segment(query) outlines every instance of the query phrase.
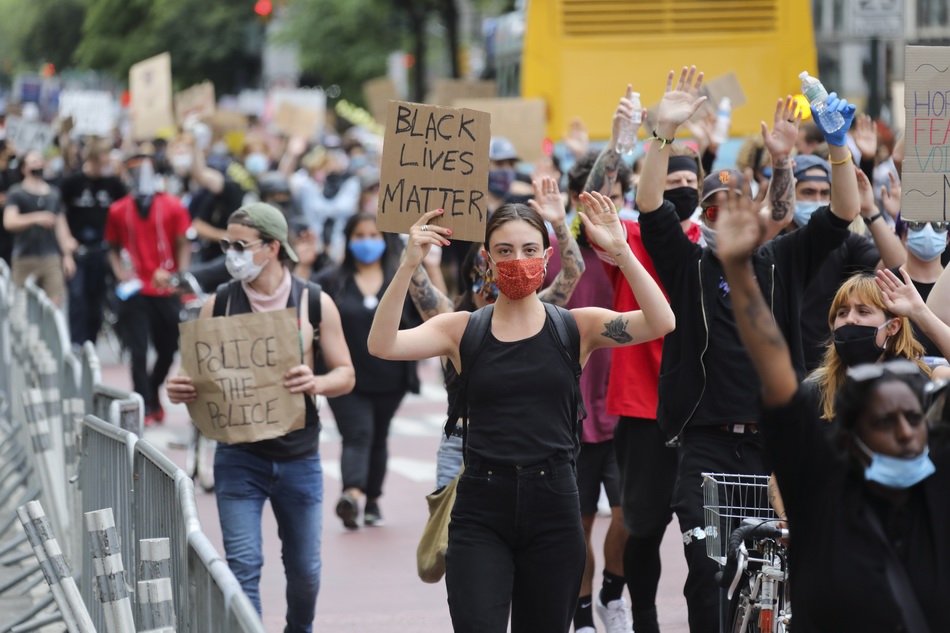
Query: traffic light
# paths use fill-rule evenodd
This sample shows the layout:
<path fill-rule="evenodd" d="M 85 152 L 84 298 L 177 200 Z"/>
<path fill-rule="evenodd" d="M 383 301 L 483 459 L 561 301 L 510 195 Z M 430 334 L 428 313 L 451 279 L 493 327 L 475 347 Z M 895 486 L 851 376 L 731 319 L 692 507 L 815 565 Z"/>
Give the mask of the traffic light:
<path fill-rule="evenodd" d="M 254 11 L 264 23 L 265 22 L 269 21 L 272 16 L 273 10 L 273 4 L 272 0 L 257 0 L 254 7 Z"/>

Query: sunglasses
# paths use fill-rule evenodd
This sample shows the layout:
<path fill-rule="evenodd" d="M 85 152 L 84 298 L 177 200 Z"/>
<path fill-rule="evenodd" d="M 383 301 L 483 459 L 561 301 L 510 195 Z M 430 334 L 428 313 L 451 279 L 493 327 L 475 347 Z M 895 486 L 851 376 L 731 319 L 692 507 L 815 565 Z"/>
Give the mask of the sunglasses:
<path fill-rule="evenodd" d="M 257 244 L 264 242 L 265 240 L 261 239 L 253 242 L 247 243 L 240 240 L 235 240 L 233 241 L 227 238 L 219 239 L 219 245 L 223 253 L 232 249 L 242 254 L 244 251 Z"/>
<path fill-rule="evenodd" d="M 929 223 L 935 232 L 946 232 L 950 226 L 950 222 L 946 221 L 911 221 L 905 221 L 909 229 L 915 231 L 921 230 Z"/>
<path fill-rule="evenodd" d="M 712 205 L 707 207 L 702 208 L 702 211 L 708 221 L 713 222 L 717 220 L 720 209 L 720 207 L 716 205 Z"/>
<path fill-rule="evenodd" d="M 881 378 L 886 373 L 898 375 L 907 375 L 920 374 L 921 370 L 917 364 L 909 360 L 899 359 L 884 362 L 858 365 L 848 369 L 847 374 L 848 378 L 855 382 L 864 382 Z"/>

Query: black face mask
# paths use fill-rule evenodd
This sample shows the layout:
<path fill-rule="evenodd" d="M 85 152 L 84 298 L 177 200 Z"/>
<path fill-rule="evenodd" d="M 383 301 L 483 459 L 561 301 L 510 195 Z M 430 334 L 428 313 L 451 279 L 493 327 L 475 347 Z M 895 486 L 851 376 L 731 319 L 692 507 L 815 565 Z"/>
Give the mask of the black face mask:
<path fill-rule="evenodd" d="M 153 200 L 153 195 L 135 194 L 134 199 L 138 213 L 141 219 L 146 219 L 149 214 Z"/>
<path fill-rule="evenodd" d="M 879 327 L 850 324 L 841 326 L 834 330 L 834 345 L 837 354 L 848 367 L 853 367 L 857 365 L 876 362 L 884 352 L 884 348 L 877 345 L 876 341 L 877 333 L 880 327 L 885 327 L 887 323 Z"/>
<path fill-rule="evenodd" d="M 663 198 L 674 205 L 679 220 L 682 221 L 689 219 L 694 213 L 699 202 L 698 193 L 697 189 L 685 186 L 664 191 Z"/>
<path fill-rule="evenodd" d="M 42 168 L 38 168 L 36 169 L 32 169 L 29 173 L 34 177 L 39 178 L 43 178 L 44 173 L 44 169 Z"/>

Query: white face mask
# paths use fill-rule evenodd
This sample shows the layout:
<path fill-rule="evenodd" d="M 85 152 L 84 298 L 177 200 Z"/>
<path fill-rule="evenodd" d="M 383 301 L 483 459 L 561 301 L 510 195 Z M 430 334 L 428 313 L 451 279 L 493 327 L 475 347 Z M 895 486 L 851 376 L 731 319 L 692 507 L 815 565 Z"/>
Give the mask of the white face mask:
<path fill-rule="evenodd" d="M 226 252 L 226 267 L 230 275 L 236 280 L 249 283 L 256 279 L 266 265 L 267 261 L 261 264 L 254 263 L 254 253 L 249 250 L 240 253 L 235 250 L 231 249 Z"/>

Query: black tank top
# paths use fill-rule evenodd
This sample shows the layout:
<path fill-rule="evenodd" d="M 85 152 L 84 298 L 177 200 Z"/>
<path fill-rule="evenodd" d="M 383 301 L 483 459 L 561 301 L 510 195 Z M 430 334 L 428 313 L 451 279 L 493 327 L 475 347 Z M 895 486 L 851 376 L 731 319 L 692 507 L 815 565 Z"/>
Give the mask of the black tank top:
<path fill-rule="evenodd" d="M 546 315 L 545 324 L 537 335 L 514 342 L 499 342 L 489 330 L 473 367 L 468 368 L 465 356 L 461 359 L 463 372 L 469 371 L 467 390 L 469 407 L 469 421 L 465 449 L 486 462 L 511 466 L 535 464 L 550 459 L 565 460 L 573 457 L 574 441 L 572 432 L 577 411 L 573 401 L 574 373 L 564 360 L 553 324 Z"/>
<path fill-rule="evenodd" d="M 242 443 L 234 445 L 267 459 L 275 461 L 286 461 L 310 455 L 318 450 L 320 425 L 319 418 L 313 398 L 305 396 L 305 427 L 291 432 L 283 436 L 272 439 L 249 443 Z M 228 315 L 251 313 L 250 303 L 240 284 L 235 282 L 231 287 Z M 296 277 L 292 277 L 292 289 L 286 307 L 297 309 L 298 319 L 300 314 L 299 305 L 303 291 L 307 284 Z M 318 350 L 314 350 L 315 356 Z"/>

